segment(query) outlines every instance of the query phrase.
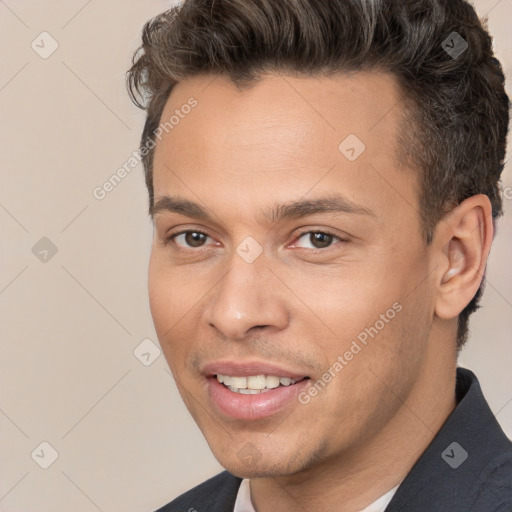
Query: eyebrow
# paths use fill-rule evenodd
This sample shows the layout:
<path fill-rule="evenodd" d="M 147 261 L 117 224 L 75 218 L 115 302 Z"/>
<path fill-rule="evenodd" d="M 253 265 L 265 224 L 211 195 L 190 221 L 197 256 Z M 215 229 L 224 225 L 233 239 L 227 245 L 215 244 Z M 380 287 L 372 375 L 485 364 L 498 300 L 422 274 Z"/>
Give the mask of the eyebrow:
<path fill-rule="evenodd" d="M 329 213 L 336 213 L 366 215 L 376 217 L 375 213 L 367 208 L 357 204 L 342 196 L 338 195 L 330 195 L 330 196 L 313 199 L 303 199 L 283 204 L 276 205 L 268 211 L 262 211 L 263 216 L 269 223 L 275 223 L 287 219 L 298 219 L 316 214 Z M 204 221 L 215 221 L 209 211 L 199 204 L 183 198 L 175 197 L 166 195 L 162 197 L 154 204 L 150 210 L 150 214 L 152 218 L 157 214 L 165 212 L 174 213 Z"/>

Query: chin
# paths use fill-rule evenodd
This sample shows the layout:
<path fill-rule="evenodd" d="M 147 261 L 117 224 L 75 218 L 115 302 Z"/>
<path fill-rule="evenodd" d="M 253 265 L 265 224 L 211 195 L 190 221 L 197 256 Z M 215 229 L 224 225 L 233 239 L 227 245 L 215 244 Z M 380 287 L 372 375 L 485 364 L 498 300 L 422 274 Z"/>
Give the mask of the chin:
<path fill-rule="evenodd" d="M 301 472 L 304 468 L 304 461 L 299 459 L 295 449 L 291 450 L 290 454 L 281 452 L 279 455 L 272 451 L 266 454 L 264 450 L 259 451 L 257 447 L 251 443 L 247 443 L 235 453 L 234 451 L 227 456 L 226 451 L 221 454 L 213 453 L 220 464 L 229 472 L 235 476 L 248 479 L 255 478 L 264 478 L 289 476 Z"/>
<path fill-rule="evenodd" d="M 277 465 L 259 464 L 254 465 L 248 464 L 242 464 L 234 462 L 234 463 L 221 464 L 229 473 L 240 478 L 246 479 L 269 478 L 279 477 L 291 475 L 296 473 L 295 471 L 281 467 L 281 465 L 275 466 Z"/>

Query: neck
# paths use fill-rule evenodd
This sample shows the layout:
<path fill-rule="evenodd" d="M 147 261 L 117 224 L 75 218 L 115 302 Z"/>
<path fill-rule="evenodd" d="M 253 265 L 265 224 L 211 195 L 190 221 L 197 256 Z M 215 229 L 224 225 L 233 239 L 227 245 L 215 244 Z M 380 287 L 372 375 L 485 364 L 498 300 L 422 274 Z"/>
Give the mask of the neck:
<path fill-rule="evenodd" d="M 257 512 L 309 510 L 336 510 L 342 502 L 344 512 L 359 512 L 402 481 L 431 442 L 455 407 L 456 354 L 450 348 L 454 343 L 446 339 L 432 343 L 415 385 L 407 397 L 396 397 L 403 403 L 393 418 L 371 439 L 320 464 L 296 475 L 271 478 L 252 479 L 250 483 L 252 501 Z"/>

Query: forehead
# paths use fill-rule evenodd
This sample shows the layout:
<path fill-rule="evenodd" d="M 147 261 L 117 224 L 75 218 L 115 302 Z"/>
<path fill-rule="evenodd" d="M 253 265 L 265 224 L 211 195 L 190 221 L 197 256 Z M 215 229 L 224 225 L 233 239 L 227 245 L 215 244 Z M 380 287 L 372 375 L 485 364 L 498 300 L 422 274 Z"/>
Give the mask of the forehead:
<path fill-rule="evenodd" d="M 373 202 L 396 202 L 397 196 L 409 196 L 409 201 L 414 201 L 411 192 L 414 186 L 410 173 L 398 168 L 396 153 L 397 134 L 403 114 L 399 89 L 392 75 L 376 72 L 361 72 L 328 77 L 296 77 L 275 74 L 265 75 L 248 89 L 238 90 L 227 77 L 206 75 L 193 77 L 178 84 L 173 91 L 161 115 L 161 126 L 173 118 L 157 143 L 154 161 L 154 185 L 155 197 L 171 193 L 190 198 L 194 195 L 201 198 L 226 195 L 231 199 L 231 207 L 249 207 L 252 203 L 260 208 L 272 192 L 275 202 L 283 202 L 310 193 L 336 190 L 368 207 Z M 236 197 L 244 199 L 235 204 Z"/>
<path fill-rule="evenodd" d="M 399 89 L 393 75 L 368 71 L 329 77 L 296 77 L 272 74 L 264 75 L 247 89 L 238 90 L 228 77 L 220 76 L 202 75 L 185 80 L 175 86 L 162 113 L 161 120 L 162 125 L 183 109 L 192 97 L 197 101 L 197 105 L 182 125 L 201 129 L 189 143 L 211 143 L 213 149 L 219 143 L 249 147 L 259 145 L 279 146 L 281 151 L 286 151 L 288 145 L 313 150 L 316 143 L 324 144 L 331 140 L 338 142 L 351 133 L 371 144 L 379 136 L 385 134 L 387 138 L 392 138 L 401 112 Z M 187 136 L 186 127 L 175 125 L 169 132 L 169 136 L 180 142 L 180 135 Z M 274 154 L 280 152 L 273 147 Z M 332 150 L 337 150 L 337 143 Z"/>

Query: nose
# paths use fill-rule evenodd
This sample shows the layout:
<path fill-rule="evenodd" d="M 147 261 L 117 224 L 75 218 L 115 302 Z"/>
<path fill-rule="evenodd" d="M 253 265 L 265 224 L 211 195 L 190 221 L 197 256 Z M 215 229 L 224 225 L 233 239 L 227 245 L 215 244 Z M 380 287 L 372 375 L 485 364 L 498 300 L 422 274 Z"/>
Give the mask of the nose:
<path fill-rule="evenodd" d="M 231 267 L 212 292 L 211 299 L 204 313 L 208 323 L 227 339 L 238 341 L 243 340 L 251 329 L 266 328 L 273 330 L 282 330 L 288 325 L 290 317 L 290 309 L 286 302 L 286 293 L 282 284 L 268 267 L 263 254 L 252 263 L 248 263 L 235 253 L 231 259 Z"/>

